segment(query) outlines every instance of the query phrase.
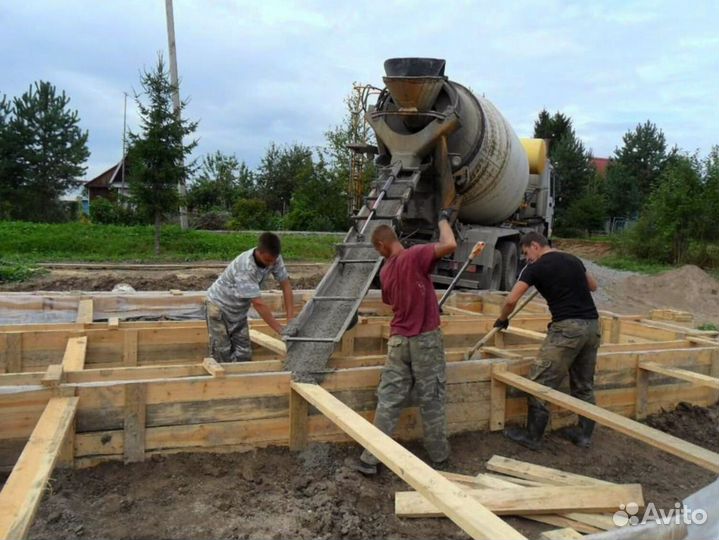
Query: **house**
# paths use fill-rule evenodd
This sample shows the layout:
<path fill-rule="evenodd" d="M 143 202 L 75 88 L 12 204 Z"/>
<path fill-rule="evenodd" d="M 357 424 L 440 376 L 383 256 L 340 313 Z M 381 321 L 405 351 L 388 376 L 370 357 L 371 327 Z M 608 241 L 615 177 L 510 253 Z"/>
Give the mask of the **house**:
<path fill-rule="evenodd" d="M 90 203 L 95 199 L 99 197 L 115 200 L 118 194 L 124 196 L 129 196 L 129 186 L 126 181 L 127 167 L 127 156 L 125 158 L 83 185 L 87 188 L 88 199 Z"/>
<path fill-rule="evenodd" d="M 602 178 L 606 178 L 607 169 L 611 161 L 611 158 L 601 158 L 593 157 L 592 162 L 595 167 L 597 172 Z"/>

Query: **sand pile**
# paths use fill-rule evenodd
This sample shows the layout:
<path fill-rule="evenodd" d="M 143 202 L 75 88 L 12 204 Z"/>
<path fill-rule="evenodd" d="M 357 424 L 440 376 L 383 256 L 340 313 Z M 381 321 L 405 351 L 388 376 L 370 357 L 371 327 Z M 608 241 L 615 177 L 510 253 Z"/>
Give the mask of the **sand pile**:
<path fill-rule="evenodd" d="M 656 276 L 647 276 L 637 275 L 628 277 L 617 285 L 623 295 L 631 302 L 651 308 L 670 307 L 676 309 L 692 312 L 695 316 L 695 323 L 710 322 L 719 323 L 719 282 L 697 266 L 687 265 Z"/>

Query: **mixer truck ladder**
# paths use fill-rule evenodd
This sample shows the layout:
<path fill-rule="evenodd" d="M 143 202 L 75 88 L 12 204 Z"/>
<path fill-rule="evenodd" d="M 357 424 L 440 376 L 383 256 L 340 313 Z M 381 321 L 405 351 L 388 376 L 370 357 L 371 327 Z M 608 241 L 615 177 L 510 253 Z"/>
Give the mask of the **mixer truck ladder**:
<path fill-rule="evenodd" d="M 416 188 L 422 172 L 421 168 L 403 168 L 399 162 L 393 166 L 381 169 L 374 187 L 360 211 L 352 218 L 353 226 L 342 242 L 336 246 L 337 254 L 330 268 L 317 287 L 314 295 L 291 324 L 286 338 L 287 348 L 286 368 L 293 371 L 298 378 L 314 380 L 327 371 L 326 364 L 346 330 L 355 322 L 359 307 L 381 265 L 382 259 L 368 240 L 376 227 L 383 224 L 394 227 L 400 220 L 404 207 Z"/>

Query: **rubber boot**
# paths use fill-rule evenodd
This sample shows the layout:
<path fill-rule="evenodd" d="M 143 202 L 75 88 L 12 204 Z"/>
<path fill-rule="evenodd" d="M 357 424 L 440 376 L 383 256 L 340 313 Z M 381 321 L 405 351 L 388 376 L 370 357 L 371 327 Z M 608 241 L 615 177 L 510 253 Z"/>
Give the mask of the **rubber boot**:
<path fill-rule="evenodd" d="M 508 438 L 532 450 L 537 451 L 541 448 L 542 438 L 549 420 L 549 411 L 535 407 L 528 408 L 527 425 L 526 429 L 515 427 L 509 427 L 504 430 L 504 435 Z"/>
<path fill-rule="evenodd" d="M 589 448 L 591 445 L 591 439 L 595 424 L 595 422 L 580 415 L 577 425 L 568 427 L 560 431 L 560 435 L 570 441 L 574 444 L 582 448 Z"/>

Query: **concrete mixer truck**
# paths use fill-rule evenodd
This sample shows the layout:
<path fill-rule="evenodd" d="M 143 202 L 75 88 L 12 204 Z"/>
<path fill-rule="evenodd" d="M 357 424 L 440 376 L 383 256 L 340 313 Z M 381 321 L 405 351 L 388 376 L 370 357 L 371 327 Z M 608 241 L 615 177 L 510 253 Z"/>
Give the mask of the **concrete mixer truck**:
<path fill-rule="evenodd" d="M 516 280 L 519 258 L 518 241 L 521 234 L 531 230 L 550 236 L 554 209 L 551 166 L 547 158 L 545 141 L 538 139 L 519 139 L 507 121 L 487 99 L 473 94 L 468 88 L 444 76 L 445 60 L 418 58 L 396 58 L 385 61 L 385 87 L 374 106 L 367 109 L 366 119 L 375 131 L 378 144 L 377 166 L 390 169 L 400 163 L 403 169 L 419 168 L 422 172 L 414 190 L 404 202 L 402 211 L 394 222 L 398 234 L 406 245 L 433 240 L 440 200 L 439 191 L 443 175 L 450 177 L 462 199 L 462 206 L 454 228 L 459 245 L 452 259 L 439 261 L 433 279 L 440 284 L 449 284 L 477 241 L 484 241 L 486 246 L 481 255 L 459 278 L 459 287 L 510 290 Z"/>
<path fill-rule="evenodd" d="M 506 121 L 492 104 L 444 76 L 445 60 L 423 58 L 398 58 L 385 61 L 385 86 L 373 107 L 367 107 L 366 119 L 375 131 L 377 140 L 376 156 L 377 178 L 362 208 L 352 217 L 353 225 L 337 248 L 337 256 L 312 296 L 286 330 L 287 356 L 285 367 L 295 372 L 295 376 L 314 378 L 326 372 L 326 363 L 347 329 L 357 322 L 357 311 L 383 261 L 370 242 L 372 232 L 379 225 L 392 225 L 405 245 L 434 241 L 437 233 L 437 221 L 445 189 L 462 195 L 462 206 L 454 225 L 458 246 L 453 258 L 437 262 L 434 280 L 441 284 L 450 284 L 467 258 L 477 241 L 487 243 L 480 256 L 458 276 L 458 286 L 468 288 L 510 289 L 516 280 L 518 264 L 518 241 L 523 232 L 533 230 L 550 235 L 552 220 L 551 167 L 547 160 L 544 142 L 540 140 L 520 141 Z"/>

